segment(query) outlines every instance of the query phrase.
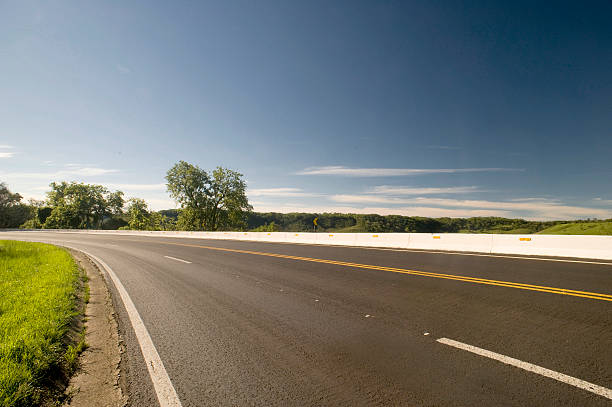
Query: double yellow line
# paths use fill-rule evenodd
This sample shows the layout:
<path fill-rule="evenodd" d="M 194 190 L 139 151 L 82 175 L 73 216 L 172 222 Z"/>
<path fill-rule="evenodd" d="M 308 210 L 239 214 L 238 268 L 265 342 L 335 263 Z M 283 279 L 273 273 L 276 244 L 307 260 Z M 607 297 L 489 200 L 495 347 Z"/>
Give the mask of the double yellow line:
<path fill-rule="evenodd" d="M 164 242 L 167 244 L 181 246 L 200 248 L 211 250 L 255 255 L 287 259 L 336 265 L 355 268 L 375 270 L 427 277 L 460 281 L 474 283 L 506 287 L 564 295 L 594 299 L 612 302 L 612 295 L 544 286 L 503 281 L 448 274 L 437 273 L 406 269 L 362 264 L 332 260 L 286 255 L 282 254 L 261 252 L 246 250 L 235 249 L 198 245 Z"/>

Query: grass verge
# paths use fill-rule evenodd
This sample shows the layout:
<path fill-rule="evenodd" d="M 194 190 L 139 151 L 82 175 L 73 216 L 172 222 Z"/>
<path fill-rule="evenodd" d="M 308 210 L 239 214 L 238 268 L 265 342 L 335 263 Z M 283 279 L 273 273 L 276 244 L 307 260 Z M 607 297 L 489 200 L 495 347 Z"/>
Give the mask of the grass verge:
<path fill-rule="evenodd" d="M 68 378 L 78 367 L 78 354 L 86 347 L 81 317 L 86 293 L 83 289 L 86 283 L 76 263 L 67 251 L 47 244 L 12 241 L 0 241 L 0 406 L 23 406 L 59 404 Z"/>

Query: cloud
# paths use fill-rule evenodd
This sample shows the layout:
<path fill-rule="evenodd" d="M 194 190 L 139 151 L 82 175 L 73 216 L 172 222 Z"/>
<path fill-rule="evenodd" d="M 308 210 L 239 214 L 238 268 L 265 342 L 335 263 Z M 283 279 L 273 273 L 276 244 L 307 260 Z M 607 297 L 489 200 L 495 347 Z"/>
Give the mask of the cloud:
<path fill-rule="evenodd" d="M 497 172 L 524 171 L 524 169 L 506 168 L 471 168 L 449 169 L 420 169 L 398 168 L 351 168 L 343 166 L 323 166 L 321 167 L 309 167 L 294 174 L 299 175 L 329 175 L 355 177 L 380 177 L 403 176 L 411 176 L 431 174 L 448 174 L 461 173 L 484 172 Z"/>
<path fill-rule="evenodd" d="M 15 154 L 14 152 L 0 152 L 0 158 L 12 158 Z"/>
<path fill-rule="evenodd" d="M 602 197 L 598 197 L 593 199 L 597 204 L 612 205 L 612 200 L 604 199 L 600 198 Z"/>
<path fill-rule="evenodd" d="M 133 71 L 130 68 L 125 66 L 121 64 L 116 64 L 116 66 L 115 66 L 118 71 L 123 74 L 129 74 Z"/>
<path fill-rule="evenodd" d="M 429 145 L 425 147 L 429 149 L 448 150 L 461 150 L 461 148 L 460 147 L 444 145 Z"/>
<path fill-rule="evenodd" d="M 0 145 L 0 149 L 13 149 L 14 147 L 10 145 Z"/>
<path fill-rule="evenodd" d="M 311 197 L 320 196 L 320 194 L 303 192 L 303 190 L 298 188 L 265 188 L 263 189 L 250 189 L 246 192 L 249 196 L 260 197 L 258 196 L 275 197 Z"/>
<path fill-rule="evenodd" d="M 384 185 L 380 186 L 375 186 L 370 193 L 392 195 L 422 195 L 445 194 L 456 194 L 480 192 L 479 188 L 475 186 L 451 187 L 417 187 L 391 186 Z"/>
<path fill-rule="evenodd" d="M 456 209 L 467 208 L 472 212 L 481 214 L 474 216 L 491 216 L 483 214 L 489 211 L 512 213 L 515 217 L 520 215 L 533 219 L 546 219 L 550 220 L 586 218 L 612 218 L 612 210 L 579 206 L 566 205 L 558 200 L 549 200 L 538 198 L 525 198 L 508 201 L 464 200 L 441 198 L 418 197 L 412 198 L 400 198 L 387 196 L 367 195 L 346 195 L 334 195 L 329 198 L 335 202 L 361 204 L 406 205 L 413 205 L 417 207 L 443 207 Z"/>
<path fill-rule="evenodd" d="M 179 207 L 176 202 L 175 202 L 170 199 L 166 198 L 144 198 L 148 205 L 150 209 L 157 211 L 167 209 L 175 209 Z"/>
<path fill-rule="evenodd" d="M 367 195 L 363 195 L 339 194 L 330 196 L 329 199 L 335 202 L 346 203 L 366 203 L 389 204 L 399 204 L 414 203 L 413 199 L 409 199 L 392 197 L 387 196 Z"/>
<path fill-rule="evenodd" d="M 131 191 L 166 191 L 166 183 L 150 184 L 134 184 L 100 183 L 112 189 Z"/>
<path fill-rule="evenodd" d="M 95 167 L 82 167 L 70 166 L 66 169 L 53 172 L 18 172 L 8 173 L 0 172 L 0 176 L 4 178 L 19 179 L 40 179 L 44 180 L 51 179 L 57 179 L 76 176 L 84 177 L 95 176 L 117 173 L 119 170 L 111 169 L 107 169 Z"/>

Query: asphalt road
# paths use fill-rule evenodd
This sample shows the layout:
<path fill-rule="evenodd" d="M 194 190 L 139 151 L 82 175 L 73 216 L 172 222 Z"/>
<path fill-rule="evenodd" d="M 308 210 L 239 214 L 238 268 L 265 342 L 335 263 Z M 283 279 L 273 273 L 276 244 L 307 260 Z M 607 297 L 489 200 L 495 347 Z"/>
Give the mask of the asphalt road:
<path fill-rule="evenodd" d="M 612 302 L 599 294 L 612 295 L 612 265 L 394 250 L 191 239 L 44 233 L 2 232 L 0 238 L 54 242 L 82 249 L 104 260 L 121 280 L 144 322 L 183 406 L 228 405 L 328 406 L 389 405 L 432 406 L 611 406 L 612 399 L 550 377 L 440 342 L 446 338 L 558 372 L 612 390 Z M 112 290 L 127 351 L 121 366 L 132 406 L 157 405 L 157 398 L 135 335 L 117 292 Z M 533 285 L 581 291 L 582 293 L 537 288 Z M 505 282 L 491 284 L 487 279 Z"/>

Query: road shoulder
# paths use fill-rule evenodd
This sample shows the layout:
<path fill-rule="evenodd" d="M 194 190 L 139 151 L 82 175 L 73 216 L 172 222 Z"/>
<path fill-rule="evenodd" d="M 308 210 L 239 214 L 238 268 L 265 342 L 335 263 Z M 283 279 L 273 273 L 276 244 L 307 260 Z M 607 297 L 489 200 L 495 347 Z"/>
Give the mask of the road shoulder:
<path fill-rule="evenodd" d="M 90 298 L 85 311 L 86 323 L 86 334 L 85 339 L 88 347 L 80 356 L 80 367 L 77 373 L 71 380 L 67 392 L 72 395 L 69 406 L 78 407 L 111 407 L 126 406 L 127 398 L 119 383 L 120 373 L 121 350 L 117 324 L 111 297 L 105 283 L 105 279 L 96 265 L 84 254 L 74 250 L 69 250 L 81 268 L 85 270 L 89 279 Z"/>

